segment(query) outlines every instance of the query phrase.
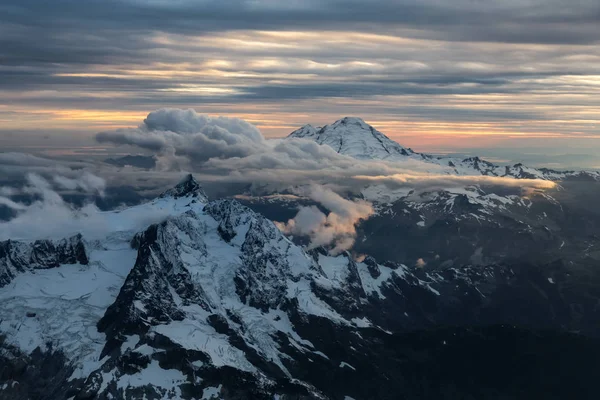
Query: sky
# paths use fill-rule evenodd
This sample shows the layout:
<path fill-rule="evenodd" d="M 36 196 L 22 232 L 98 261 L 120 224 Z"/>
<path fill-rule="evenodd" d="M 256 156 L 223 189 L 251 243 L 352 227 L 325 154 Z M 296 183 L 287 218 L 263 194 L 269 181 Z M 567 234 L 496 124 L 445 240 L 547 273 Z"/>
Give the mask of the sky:
<path fill-rule="evenodd" d="M 166 107 L 192 109 L 201 114 L 241 118 L 256 125 L 266 138 L 282 137 L 303 124 L 324 125 L 347 115 L 359 116 L 401 144 L 421 152 L 469 154 L 475 152 L 499 161 L 525 159 L 554 166 L 600 167 L 600 51 L 600 3 L 596 0 L 452 0 L 286 0 L 194 0 L 5 0 L 0 3 L 0 149 L 58 155 L 104 154 L 113 150 L 95 141 L 96 133 L 138 125 L 151 111 Z"/>

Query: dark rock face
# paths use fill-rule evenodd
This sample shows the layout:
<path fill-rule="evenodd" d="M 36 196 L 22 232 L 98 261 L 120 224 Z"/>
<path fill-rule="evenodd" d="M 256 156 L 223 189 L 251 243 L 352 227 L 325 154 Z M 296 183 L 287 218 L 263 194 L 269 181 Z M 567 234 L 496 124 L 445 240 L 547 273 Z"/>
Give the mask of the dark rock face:
<path fill-rule="evenodd" d="M 379 213 L 359 226 L 355 249 L 357 253 L 368 254 L 380 260 L 388 260 L 413 265 L 417 259 L 422 258 L 430 269 L 472 264 L 513 263 L 527 262 L 542 265 L 563 259 L 580 266 L 590 266 L 600 245 L 592 238 L 597 235 L 600 224 L 600 215 L 586 209 L 582 202 L 558 191 L 552 195 L 563 196 L 560 202 L 551 197 L 535 196 L 520 203 L 490 206 L 484 206 L 471 201 L 463 195 L 452 195 L 443 192 L 439 193 L 422 194 L 417 200 L 402 199 L 390 205 L 382 206 Z M 562 182 L 565 187 L 573 184 Z"/>
<path fill-rule="evenodd" d="M 16 274 L 39 269 L 55 268 L 62 264 L 78 264 L 87 265 L 88 263 L 85 246 L 81 235 L 77 235 L 67 239 L 63 239 L 58 241 L 46 240 L 40 240 L 30 243 L 9 240 L 0 243 L 0 288 L 10 283 Z"/>
<path fill-rule="evenodd" d="M 77 392 L 81 382 L 77 380 L 68 381 L 74 370 L 73 366 L 69 365 L 67 358 L 60 352 L 54 351 L 50 348 L 44 351 L 38 348 L 30 354 L 24 354 L 18 349 L 5 342 L 5 337 L 0 334 L 0 398 L 9 400 L 50 399 L 65 399 Z"/>
<path fill-rule="evenodd" d="M 167 259 L 164 239 L 164 232 L 169 230 L 172 224 L 178 224 L 178 220 L 170 220 L 160 224 L 151 226 L 142 234 L 136 236 L 138 255 L 135 266 L 128 276 L 120 292 L 116 302 L 109 307 L 104 317 L 99 321 L 98 326 L 99 331 L 106 332 L 111 344 L 120 344 L 120 340 L 124 335 L 137 334 L 146 332 L 151 321 L 155 324 L 184 319 L 184 313 L 179 310 L 174 296 L 185 304 L 193 303 L 206 307 L 202 293 L 191 284 L 191 279 L 187 270 Z M 108 344 L 105 353 L 111 349 Z M 202 250 L 200 242 L 197 247 Z M 177 249 L 167 249 L 173 252 Z"/>
<path fill-rule="evenodd" d="M 373 329 L 362 330 L 359 337 L 352 331 L 330 325 L 327 321 L 312 320 L 298 328 L 301 334 L 328 350 L 328 359 L 314 357 L 297 371 L 303 379 L 313 382 L 316 387 L 323 388 L 325 396 L 332 399 L 347 396 L 357 399 L 440 399 L 526 399 L 541 396 L 545 398 L 568 398 L 572 396 L 585 399 L 593 399 L 596 391 L 592 383 L 597 378 L 598 356 L 597 340 L 569 334 L 546 331 L 534 332 L 509 326 L 458 328 L 446 327 L 433 330 L 421 330 L 408 333 L 388 333 Z M 570 370 L 570 365 L 583 365 L 583 370 Z M 563 352 L 557 345 L 567 347 L 571 353 Z M 565 375 L 565 381 L 548 379 Z M 590 350 L 593 354 L 583 354 L 584 349 Z"/>

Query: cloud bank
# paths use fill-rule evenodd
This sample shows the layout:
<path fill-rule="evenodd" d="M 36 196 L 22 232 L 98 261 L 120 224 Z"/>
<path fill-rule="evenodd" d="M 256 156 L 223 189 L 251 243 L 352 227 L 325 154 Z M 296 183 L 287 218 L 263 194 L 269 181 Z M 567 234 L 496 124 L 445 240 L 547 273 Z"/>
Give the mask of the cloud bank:
<path fill-rule="evenodd" d="M 96 138 L 102 143 L 125 144 L 156 152 L 159 168 L 166 170 L 185 170 L 198 173 L 202 181 L 245 185 L 246 195 L 264 195 L 292 192 L 310 199 L 330 211 L 325 213 L 315 206 L 301 208 L 294 218 L 278 225 L 286 234 L 309 237 L 310 247 L 327 246 L 336 254 L 353 246 L 357 223 L 373 214 L 373 206 L 366 200 L 348 200 L 337 193 L 342 193 L 359 198 L 374 193 L 374 198 L 366 197 L 377 201 L 377 191 L 364 191 L 365 188 L 381 185 L 390 189 L 407 188 L 418 191 L 448 190 L 470 186 L 517 188 L 527 191 L 553 188 L 556 184 L 544 180 L 486 176 L 455 176 L 450 168 L 414 159 L 390 162 L 375 160 L 359 160 L 339 154 L 330 147 L 319 145 L 311 140 L 304 139 L 266 140 L 257 128 L 243 120 L 202 115 L 192 110 L 162 109 L 151 113 L 138 128 L 99 133 Z"/>
<path fill-rule="evenodd" d="M 358 175 L 353 177 L 358 181 L 367 183 L 383 184 L 391 188 L 407 187 L 416 188 L 424 188 L 428 190 L 438 189 L 440 190 L 450 188 L 461 187 L 477 185 L 500 186 L 514 188 L 549 189 L 556 187 L 556 183 L 548 180 L 536 179 L 518 179 L 505 177 L 485 176 L 446 175 L 430 174 L 426 175 L 402 174 L 393 174 L 385 176 L 372 176 Z"/>
<path fill-rule="evenodd" d="M 83 221 L 101 233 L 104 229 L 97 209 L 90 205 L 78 210 L 65 203 L 58 192 L 92 193 L 102 196 L 108 187 L 122 186 L 149 193 L 149 197 L 176 182 L 182 173 L 193 173 L 207 187 L 217 188 L 219 195 L 265 196 L 291 193 L 320 205 L 301 208 L 295 217 L 286 222 L 279 223 L 279 227 L 288 234 L 309 237 L 311 247 L 326 246 L 336 253 L 351 248 L 356 234 L 356 225 L 373 214 L 372 201 L 381 201 L 377 190 L 366 190 L 381 186 L 391 190 L 402 188 L 398 193 L 421 192 L 478 186 L 521 189 L 526 192 L 550 189 L 556 184 L 544 180 L 483 176 L 455 176 L 450 168 L 413 159 L 391 162 L 376 160 L 359 160 L 339 154 L 331 148 L 306 139 L 267 140 L 254 125 L 240 119 L 210 116 L 197 113 L 193 110 L 161 109 L 149 114 L 138 127 L 103 132 L 96 135 L 97 141 L 108 144 L 133 146 L 155 156 L 157 161 L 155 170 L 143 170 L 132 167 L 119 167 L 91 161 L 59 161 L 18 153 L 0 153 L 0 173 L 15 180 L 25 173 L 25 187 L 0 189 L 0 204 L 16 212 L 18 216 L 2 229 L 15 237 L 23 236 L 27 230 L 34 231 L 44 218 L 78 222 L 62 231 L 74 231 Z M 20 192 L 42 198 L 30 205 L 17 202 L 14 196 Z"/>
<path fill-rule="evenodd" d="M 140 127 L 99 133 L 96 139 L 102 143 L 125 144 L 139 147 L 157 153 L 160 169 L 188 170 L 199 173 L 210 181 L 252 183 L 254 188 L 276 193 L 292 186 L 308 185 L 312 183 L 333 184 L 355 192 L 362 187 L 379 183 L 391 186 L 405 186 L 426 189 L 474 185 L 488 185 L 513 187 L 551 188 L 555 185 L 548 181 L 485 176 L 454 176 L 450 168 L 412 159 L 399 162 L 387 162 L 376 160 L 359 160 L 339 154 L 328 146 L 321 146 L 311 140 L 302 139 L 266 140 L 257 128 L 245 121 L 233 118 L 211 117 L 199 114 L 192 110 L 162 109 L 149 114 Z"/>

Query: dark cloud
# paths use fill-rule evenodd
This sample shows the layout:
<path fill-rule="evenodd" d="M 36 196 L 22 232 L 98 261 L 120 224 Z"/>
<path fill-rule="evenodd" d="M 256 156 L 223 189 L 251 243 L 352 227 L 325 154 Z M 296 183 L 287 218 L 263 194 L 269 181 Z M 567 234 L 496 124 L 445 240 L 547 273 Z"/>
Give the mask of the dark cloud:
<path fill-rule="evenodd" d="M 556 0 L 514 1 L 503 2 L 458 0 L 453 2 L 444 2 L 432 0 L 381 0 L 377 1 L 331 0 L 300 2 L 250 1 L 239 0 L 219 1 L 181 1 L 91 0 L 84 2 L 73 0 L 58 0 L 51 2 L 40 0 L 17 0 L 4 3 L 1 9 L 8 27 L 4 29 L 14 36 L 23 28 L 56 30 L 61 33 L 78 30 L 90 33 L 88 40 L 100 41 L 94 32 L 145 32 L 160 31 L 184 34 L 247 29 L 288 30 L 314 28 L 318 26 L 320 30 L 354 30 L 373 31 L 373 24 L 382 29 L 412 28 L 423 35 L 449 39 L 488 40 L 506 41 L 511 36 L 515 42 L 551 43 L 590 43 L 598 40 L 598 32 L 591 29 L 600 19 L 599 4 L 592 0 L 575 0 L 566 7 L 564 2 Z M 90 49 L 86 52 L 91 56 L 102 53 L 101 48 Z M 124 47 L 124 43 L 116 43 L 111 47 L 118 49 Z M 68 39 L 67 34 L 56 36 L 60 39 Z"/>
<path fill-rule="evenodd" d="M 39 117 L 39 109 L 73 109 L 123 111 L 135 110 L 146 111 L 162 107 L 195 107 L 220 104 L 230 112 L 271 105 L 289 113 L 308 115 L 314 108 L 321 112 L 332 111 L 336 102 L 353 108 L 352 101 L 375 100 L 377 105 L 362 104 L 361 114 L 381 115 L 413 121 L 523 121 L 520 131 L 598 134 L 590 108 L 599 101 L 596 84 L 585 80 L 596 75 L 600 64 L 600 3 L 594 0 L 564 0 L 494 1 L 384 0 L 254 1 L 72 0 L 6 0 L 0 6 L 0 119 L 32 129 Z M 521 97 L 526 104 L 517 104 L 511 99 L 495 104 L 496 95 Z M 584 123 L 543 125 L 549 119 L 588 121 Z M 466 105 L 459 96 L 479 96 L 478 100 Z M 147 137 L 149 148 L 162 147 Z M 120 133 L 123 143 L 131 140 Z M 541 122 L 533 129 L 530 121 Z M 483 110 L 481 103 L 493 106 Z M 13 141 L 27 142 L 16 136 Z"/>

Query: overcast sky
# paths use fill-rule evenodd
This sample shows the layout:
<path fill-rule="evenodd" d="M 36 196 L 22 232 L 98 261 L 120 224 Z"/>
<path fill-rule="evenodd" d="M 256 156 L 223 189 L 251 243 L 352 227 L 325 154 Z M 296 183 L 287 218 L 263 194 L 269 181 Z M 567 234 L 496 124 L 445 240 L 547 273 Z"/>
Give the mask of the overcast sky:
<path fill-rule="evenodd" d="M 5 0 L 0 3 L 0 148 L 64 153 L 70 146 L 96 151 L 95 132 L 136 125 L 150 112 L 161 107 L 193 108 L 199 113 L 240 117 L 257 125 L 266 137 L 281 137 L 304 123 L 326 124 L 346 115 L 359 116 L 404 145 L 428 152 L 463 152 L 491 148 L 540 154 L 597 153 L 600 148 L 600 4 L 597 0 L 381 0 L 377 1 L 333 0 L 219 0 Z"/>

